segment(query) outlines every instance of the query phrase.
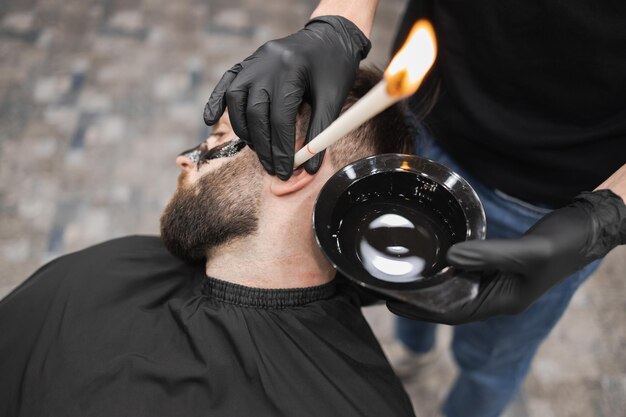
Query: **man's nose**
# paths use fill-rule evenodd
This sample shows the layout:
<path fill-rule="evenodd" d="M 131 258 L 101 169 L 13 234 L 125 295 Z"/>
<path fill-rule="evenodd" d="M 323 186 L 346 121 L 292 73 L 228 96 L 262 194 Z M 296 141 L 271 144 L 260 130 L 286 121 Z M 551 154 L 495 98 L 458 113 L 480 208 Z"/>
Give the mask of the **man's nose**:
<path fill-rule="evenodd" d="M 195 167 L 203 153 L 207 152 L 207 146 L 206 142 L 202 142 L 201 144 L 193 148 L 187 150 L 181 153 L 176 159 L 176 163 L 183 171 L 188 172 Z"/>
<path fill-rule="evenodd" d="M 193 168 L 195 164 L 185 155 L 179 155 L 176 159 L 175 161 L 178 166 L 184 171 L 186 172 L 190 172 Z"/>

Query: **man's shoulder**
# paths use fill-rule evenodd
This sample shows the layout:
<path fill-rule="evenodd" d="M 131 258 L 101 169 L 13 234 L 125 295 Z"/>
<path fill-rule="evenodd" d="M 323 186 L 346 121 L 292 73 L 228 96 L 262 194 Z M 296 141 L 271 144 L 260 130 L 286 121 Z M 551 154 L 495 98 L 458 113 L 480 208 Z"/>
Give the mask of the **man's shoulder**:
<path fill-rule="evenodd" d="M 197 274 L 198 266 L 189 264 L 169 253 L 158 236 L 128 236 L 110 240 L 60 257 L 43 266 L 17 288 L 4 301 L 14 298 L 20 293 L 45 292 L 50 296 L 49 290 L 63 291 L 67 294 L 81 294 L 81 297 L 97 297 L 107 293 L 127 292 L 128 288 L 143 287 L 154 285 L 176 286 L 193 278 Z"/>
<path fill-rule="evenodd" d="M 156 277 L 169 277 L 174 278 L 181 275 L 187 275 L 198 268 L 197 266 L 191 265 L 171 254 L 166 248 L 158 236 L 146 236 L 134 235 L 113 239 L 84 249 L 65 256 L 62 262 L 68 263 L 68 268 L 77 279 L 93 280 L 94 278 L 110 282 L 118 280 L 150 280 Z"/>
<path fill-rule="evenodd" d="M 146 255 L 150 255 L 169 254 L 165 248 L 161 240 L 158 236 L 139 235 L 132 235 L 112 239 L 60 257 L 59 259 L 72 260 L 81 257 L 87 257 L 106 258 L 124 256 L 125 254 Z"/>
<path fill-rule="evenodd" d="M 180 266 L 184 266 L 185 262 L 169 253 L 158 236 L 132 235 L 109 240 L 60 257 L 54 261 L 75 268 L 81 268 L 92 269 L 103 268 L 107 271 L 116 266 L 129 265 L 137 266 L 150 264 Z"/>

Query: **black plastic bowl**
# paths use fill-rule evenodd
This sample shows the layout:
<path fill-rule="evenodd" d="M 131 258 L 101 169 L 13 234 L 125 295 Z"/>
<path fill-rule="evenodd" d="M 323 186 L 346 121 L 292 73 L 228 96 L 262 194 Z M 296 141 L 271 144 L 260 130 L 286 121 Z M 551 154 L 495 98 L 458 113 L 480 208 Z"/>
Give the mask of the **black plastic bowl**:
<path fill-rule="evenodd" d="M 362 286 L 410 303 L 415 291 L 429 289 L 431 301 L 413 303 L 439 311 L 451 302 L 467 299 L 476 293 L 476 283 L 447 282 L 455 279 L 449 266 L 445 263 L 445 252 L 454 243 L 471 239 L 484 239 L 486 222 L 483 207 L 476 193 L 464 179 L 443 165 L 418 156 L 398 154 L 383 154 L 359 160 L 343 168 L 329 179 L 321 191 L 315 204 L 313 222 L 318 244 L 329 260 L 339 272 Z"/>

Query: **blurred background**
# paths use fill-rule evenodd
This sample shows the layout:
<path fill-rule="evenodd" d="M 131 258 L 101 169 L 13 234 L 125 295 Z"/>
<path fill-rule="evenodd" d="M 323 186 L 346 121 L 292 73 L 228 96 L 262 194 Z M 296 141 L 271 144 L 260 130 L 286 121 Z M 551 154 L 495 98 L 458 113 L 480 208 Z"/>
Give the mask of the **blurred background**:
<path fill-rule="evenodd" d="M 318 2 L 311 0 L 281 0 L 258 2 L 249 0 L 1 0 L 0 5 L 0 299 L 44 263 L 60 255 L 119 236 L 134 234 L 158 234 L 158 217 L 173 192 L 178 171 L 174 163 L 175 155 L 205 139 L 209 132 L 202 120 L 203 105 L 223 72 L 265 42 L 300 29 Z M 565 316 L 538 353 L 527 382 L 506 413 L 506 417 L 530 417 L 577 416 L 626 417 L 626 250 L 619 248 L 609 255 L 598 272 L 579 290 Z M 454 377 L 454 365 L 447 351 L 440 360 L 406 383 L 418 416 L 430 416 L 440 402 Z M 373 48 L 367 61 L 384 67 L 405 0 L 384 0 L 380 3 L 372 36 Z M 366 308 L 368 319 L 383 342 L 392 339 L 393 319 L 383 306 Z M 438 340 L 442 348 L 450 338 L 450 329 L 442 325 Z"/>

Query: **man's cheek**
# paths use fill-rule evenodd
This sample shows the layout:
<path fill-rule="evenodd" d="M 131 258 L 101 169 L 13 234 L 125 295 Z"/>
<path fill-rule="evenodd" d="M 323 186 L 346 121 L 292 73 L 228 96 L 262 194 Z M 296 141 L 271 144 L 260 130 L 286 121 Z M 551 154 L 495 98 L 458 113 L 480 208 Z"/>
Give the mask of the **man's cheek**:
<path fill-rule="evenodd" d="M 220 169 L 224 164 L 233 159 L 231 158 L 217 158 L 219 159 L 214 159 L 205 164 L 201 167 L 200 172 L 201 176 L 202 176 L 209 172 L 213 172 Z"/>

